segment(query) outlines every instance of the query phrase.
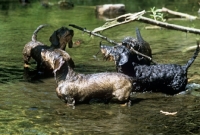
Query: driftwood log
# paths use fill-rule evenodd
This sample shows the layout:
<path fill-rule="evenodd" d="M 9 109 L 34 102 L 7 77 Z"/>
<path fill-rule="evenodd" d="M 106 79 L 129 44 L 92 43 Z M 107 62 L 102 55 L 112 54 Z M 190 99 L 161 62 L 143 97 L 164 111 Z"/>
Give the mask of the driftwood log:
<path fill-rule="evenodd" d="M 156 12 L 163 12 L 168 13 L 173 15 L 178 16 L 182 18 L 187 18 L 185 19 L 193 20 L 197 19 L 197 16 L 190 15 L 188 14 L 175 11 L 171 10 L 167 8 L 163 7 L 162 9 L 157 9 Z"/>
<path fill-rule="evenodd" d="M 132 13 L 125 14 L 120 16 L 113 19 L 106 20 L 108 21 L 102 26 L 94 29 L 92 32 L 99 32 L 113 27 L 127 23 L 134 21 L 138 21 L 150 24 L 155 25 L 169 29 L 171 29 L 185 32 L 197 34 L 200 34 L 200 29 L 198 29 L 187 27 L 182 26 L 174 24 L 167 23 L 152 19 L 142 16 L 143 15 L 147 12 L 144 9 L 143 11 L 135 13 L 132 14 Z M 194 16 L 190 16 L 185 14 L 186 17 L 194 18 Z M 165 10 L 168 12 L 169 12 L 169 10 Z"/>

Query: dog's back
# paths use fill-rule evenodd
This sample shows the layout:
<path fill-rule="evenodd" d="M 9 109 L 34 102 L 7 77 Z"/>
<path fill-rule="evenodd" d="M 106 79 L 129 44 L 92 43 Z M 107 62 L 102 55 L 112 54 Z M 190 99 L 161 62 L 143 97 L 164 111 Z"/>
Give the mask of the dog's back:
<path fill-rule="evenodd" d="M 169 94 L 171 95 L 176 94 L 182 91 L 184 91 L 188 81 L 187 75 L 187 71 L 198 55 L 199 51 L 199 42 L 197 42 L 197 47 L 195 52 L 192 58 L 184 65 L 183 66 L 174 64 L 160 64 L 148 66 L 144 65 L 139 65 L 135 63 L 133 63 L 133 67 L 132 68 L 133 72 L 132 72 L 131 76 L 135 77 L 138 79 L 137 83 L 138 81 L 137 87 L 136 85 L 138 91 L 160 91 L 164 93 Z"/>
<path fill-rule="evenodd" d="M 29 61 L 31 57 L 31 53 L 33 47 L 34 48 L 39 45 L 42 46 L 44 46 L 44 44 L 40 43 L 42 42 L 37 41 L 37 34 L 39 31 L 40 30 L 44 27 L 48 25 L 40 25 L 40 27 L 39 25 L 35 31 L 34 31 L 32 36 L 32 40 L 25 45 L 22 54 L 23 52 L 23 57 L 24 63 L 28 64 Z"/>

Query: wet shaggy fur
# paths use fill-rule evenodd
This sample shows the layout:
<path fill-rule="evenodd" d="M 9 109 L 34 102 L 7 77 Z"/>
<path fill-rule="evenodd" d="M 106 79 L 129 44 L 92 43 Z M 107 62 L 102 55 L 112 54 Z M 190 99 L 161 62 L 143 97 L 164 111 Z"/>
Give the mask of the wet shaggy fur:
<path fill-rule="evenodd" d="M 54 31 L 49 40 L 51 42 L 51 46 L 48 46 L 38 41 L 37 40 L 37 34 L 41 28 L 42 29 L 45 25 L 40 25 L 34 32 L 32 36 L 32 40 L 25 45 L 22 54 L 23 52 L 24 67 L 27 67 L 31 58 L 33 58 L 37 63 L 37 68 L 38 70 L 42 68 L 46 68 L 48 71 L 49 67 L 45 65 L 41 65 L 41 50 L 44 49 L 52 49 L 59 48 L 63 50 L 65 50 L 67 42 L 69 44 L 67 45 L 71 48 L 73 44 L 72 42 L 72 38 L 74 34 L 73 30 L 71 30 L 65 27 L 62 27 L 55 31 Z"/>
<path fill-rule="evenodd" d="M 130 103 L 130 94 L 133 88 L 133 79 L 130 77 L 126 75 L 119 73 L 110 73 L 108 72 L 102 73 L 86 74 L 88 75 L 76 73 L 71 67 L 71 64 L 69 64 L 69 60 L 72 58 L 64 58 L 63 56 L 63 52 L 47 50 L 43 50 L 41 53 L 43 60 L 49 63 L 54 70 L 55 79 L 58 84 L 56 90 L 58 97 L 67 103 L 74 106 L 75 103 L 79 103 L 84 102 L 88 103 L 92 98 L 102 99 L 107 103 L 114 97 L 115 97 L 120 101 Z"/>
<path fill-rule="evenodd" d="M 184 91 L 188 81 L 187 75 L 187 71 L 198 55 L 199 51 L 199 43 L 198 41 L 196 50 L 192 58 L 188 61 L 186 65 L 180 66 L 182 65 L 170 64 L 166 64 L 146 65 L 141 65 L 134 62 L 127 56 L 131 53 L 127 50 L 126 49 L 126 54 L 120 53 L 116 53 L 116 51 L 110 51 L 110 53 L 106 56 L 108 57 L 112 57 L 112 58 L 115 62 L 117 70 L 117 71 L 125 74 L 135 78 L 136 80 L 134 83 L 135 88 L 136 86 L 135 92 L 143 92 L 148 91 L 157 92 L 161 92 L 172 95 Z M 127 59 L 125 63 L 124 64 L 124 59 Z"/>
<path fill-rule="evenodd" d="M 127 47 L 130 51 L 133 47 L 133 49 L 145 55 L 150 57 L 151 59 L 152 57 L 152 51 L 150 47 L 150 44 L 143 39 L 141 35 L 140 31 L 137 27 L 136 30 L 136 34 L 137 38 L 136 39 L 132 37 L 125 37 L 122 42 L 122 45 Z M 132 57 L 134 58 L 133 62 L 143 65 L 150 65 L 151 61 L 150 60 L 146 58 L 141 56 L 134 53 L 132 53 L 133 56 Z"/>
<path fill-rule="evenodd" d="M 151 61 L 147 58 L 141 56 L 131 51 L 133 49 L 151 58 L 152 58 L 152 52 L 149 43 L 145 41 L 142 37 L 138 28 L 136 28 L 136 32 L 137 38 L 129 37 L 125 37 L 122 41 L 121 45 L 111 46 L 113 47 L 101 44 L 100 43 L 100 48 L 103 55 L 104 55 L 108 58 L 109 53 L 121 53 L 123 58 L 122 58 L 120 63 L 122 64 L 126 63 L 128 59 L 133 61 L 131 62 L 133 62 L 137 63 L 141 65 L 150 65 Z M 127 54 L 128 52 L 128 56 Z"/>

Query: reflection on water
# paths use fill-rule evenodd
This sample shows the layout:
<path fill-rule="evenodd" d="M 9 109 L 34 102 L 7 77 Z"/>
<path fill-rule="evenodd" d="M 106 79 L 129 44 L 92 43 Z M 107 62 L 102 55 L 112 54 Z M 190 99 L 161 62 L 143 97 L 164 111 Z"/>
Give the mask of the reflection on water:
<path fill-rule="evenodd" d="M 63 133 L 92 134 L 99 133 L 106 134 L 110 133 L 117 134 L 131 134 L 135 133 L 140 134 L 166 134 L 179 133 L 183 134 L 198 133 L 200 121 L 199 120 L 200 115 L 199 111 L 200 103 L 199 97 L 188 95 L 167 96 L 160 94 L 147 93 L 143 94 L 137 94 L 132 96 L 133 104 L 131 107 L 123 107 L 113 101 L 108 106 L 101 103 L 94 103 L 89 105 L 85 104 L 77 105 L 75 110 L 64 105 L 55 95 L 55 87 L 54 78 L 50 79 L 46 79 L 39 83 L 15 83 L 15 87 L 14 90 L 12 84 L 2 85 L 0 92 L 1 96 L 1 101 L 0 110 L 1 108 L 0 129 L 0 133 L 19 134 L 65 134 Z M 160 113 L 160 110 L 178 113 L 174 116 L 167 116 Z"/>
<path fill-rule="evenodd" d="M 198 86 L 200 79 L 199 67 L 200 63 L 199 56 L 188 70 L 189 83 L 188 90 L 192 84 L 195 88 L 181 95 L 169 96 L 158 93 L 137 93 L 131 96 L 133 104 L 131 107 L 121 107 L 114 99 L 110 104 L 106 105 L 98 102 L 93 102 L 90 104 L 81 104 L 76 106 L 76 109 L 71 109 L 58 99 L 55 92 L 56 84 L 53 77 L 45 78 L 41 76 L 35 78 L 31 76 L 31 82 L 24 81 L 24 73 L 22 57 L 22 50 L 25 44 L 31 40 L 31 36 L 36 27 L 42 24 L 50 24 L 50 26 L 43 29 L 38 33 L 38 40 L 50 46 L 49 38 L 53 31 L 62 26 L 68 26 L 68 24 L 75 24 L 91 30 L 104 24 L 103 20 L 100 20 L 95 17 L 94 4 L 104 4 L 104 0 L 91 3 L 88 1 L 74 1 L 75 5 L 73 9 L 67 10 L 61 9 L 57 6 L 52 6 L 48 8 L 42 7 L 40 2 L 35 0 L 25 7 L 20 5 L 18 2 L 6 1 L 0 4 L 0 30 L 1 34 L 0 47 L 0 84 L 1 82 L 0 93 L 1 97 L 0 102 L 0 134 L 39 134 L 43 135 L 48 134 L 139 134 L 198 134 L 200 131 L 200 98 L 199 100 L 200 90 Z M 200 36 L 176 31 L 163 29 L 161 30 L 145 30 L 144 28 L 147 24 L 136 22 L 128 23 L 105 31 L 102 34 L 119 43 L 125 36 L 135 36 L 135 27 L 140 28 L 142 36 L 150 43 L 152 49 L 154 62 L 163 63 L 168 63 L 185 64 L 193 54 L 193 50 L 186 52 L 182 52 L 183 49 L 196 44 L 196 39 Z M 99 51 L 99 42 L 102 40 L 97 37 L 92 38 L 78 30 L 74 29 L 74 42 L 78 41 L 83 41 L 80 45 L 73 48 L 66 48 L 67 52 L 71 55 L 76 65 L 75 71 L 82 73 L 90 73 L 108 71 L 115 71 L 114 63 L 102 60 L 101 55 L 97 55 L 96 60 L 93 56 Z M 141 7 L 141 1 L 136 1 L 133 5 L 131 1 L 124 1 L 128 12 L 139 11 L 144 8 L 148 9 L 156 4 L 154 0 L 154 3 L 144 2 L 145 7 Z M 193 3 L 187 4 L 186 1 L 172 4 L 181 10 L 186 7 L 185 11 L 191 12 L 191 14 L 196 15 L 198 7 Z M 200 29 L 199 20 L 194 21 L 182 21 L 170 22 L 190 27 L 194 26 Z M 178 112 L 173 116 L 168 116 L 160 113 L 160 110 L 171 112 Z M 171 2 L 159 1 L 156 5 L 161 6 L 163 2 L 168 8 L 172 7 Z M 36 64 L 33 60 L 30 67 L 33 71 Z M 115 3 L 120 2 L 116 0 Z M 102 41 L 106 44 L 106 41 Z"/>

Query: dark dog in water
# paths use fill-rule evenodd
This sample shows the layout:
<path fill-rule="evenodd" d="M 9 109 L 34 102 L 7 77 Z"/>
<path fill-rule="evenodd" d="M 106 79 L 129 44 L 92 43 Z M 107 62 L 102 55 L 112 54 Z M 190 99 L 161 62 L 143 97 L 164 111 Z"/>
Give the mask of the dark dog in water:
<path fill-rule="evenodd" d="M 187 75 L 187 71 L 198 55 L 199 51 L 199 42 L 197 42 L 197 47 L 195 52 L 192 58 L 188 61 L 186 65 L 180 66 L 182 65 L 170 64 L 166 64 L 146 65 L 141 65 L 137 63 L 132 61 L 129 56 L 131 52 L 126 48 L 122 47 L 125 51 L 124 52 L 126 53 L 121 53 L 117 51 L 114 50 L 114 48 L 111 48 L 109 52 L 104 53 L 106 58 L 114 60 L 116 65 L 117 71 L 125 74 L 135 78 L 136 80 L 134 83 L 135 88 L 136 86 L 135 92 L 143 92 L 148 91 L 157 92 L 161 92 L 172 95 L 176 94 L 182 91 L 184 91 L 188 81 Z"/>
<path fill-rule="evenodd" d="M 137 27 L 136 29 L 136 33 L 137 39 L 136 39 L 132 37 L 125 37 L 122 42 L 122 45 L 127 47 L 129 50 L 133 49 L 151 58 L 152 58 L 152 52 L 150 46 L 150 44 L 143 39 L 140 33 L 140 31 Z M 133 62 L 143 65 L 150 65 L 151 61 L 150 60 L 146 58 L 141 56 L 134 53 L 132 54 L 133 56 L 131 57 L 135 57 L 135 60 Z"/>
<path fill-rule="evenodd" d="M 76 103 L 83 102 L 89 103 L 90 100 L 94 98 L 98 99 L 102 99 L 107 103 L 114 97 L 115 97 L 120 101 L 127 102 L 125 103 L 130 104 L 130 94 L 133 88 L 133 84 L 134 80 L 130 77 L 121 73 L 112 73 L 106 72 L 102 73 L 86 74 L 88 75 L 76 73 L 73 69 L 70 63 L 71 59 L 68 53 L 66 52 L 61 52 L 60 49 L 56 49 L 58 50 L 43 50 L 41 53 L 42 59 L 46 62 L 50 64 L 53 69 L 54 74 L 56 81 L 58 84 L 56 91 L 59 98 L 70 105 L 74 106 L 76 101 Z"/>
<path fill-rule="evenodd" d="M 121 59 L 121 63 L 123 58 L 124 63 L 125 61 L 126 63 L 128 59 L 132 61 L 133 62 L 137 63 L 141 65 L 150 65 L 151 62 L 150 59 L 147 58 L 137 54 L 131 50 L 133 49 L 144 55 L 145 55 L 150 58 L 152 58 L 152 52 L 149 43 L 145 41 L 142 37 L 138 28 L 136 28 L 136 32 L 137 38 L 129 37 L 125 37 L 122 41 L 121 45 L 117 45 L 112 47 L 105 45 L 100 44 L 100 47 L 102 54 L 106 56 L 107 55 L 112 52 L 113 53 L 120 53 L 125 56 Z"/>
<path fill-rule="evenodd" d="M 37 35 L 38 31 L 47 25 L 40 25 L 34 32 L 32 36 L 32 40 L 25 45 L 22 53 L 23 53 L 24 66 L 26 69 L 29 65 L 29 62 L 31 58 L 32 57 L 37 63 L 37 70 L 43 69 L 43 71 L 49 70 L 49 67 L 46 65 L 41 65 L 42 61 L 41 60 L 41 50 L 44 49 L 52 49 L 59 48 L 63 50 L 65 50 L 66 46 L 67 42 L 68 43 L 68 47 L 71 48 L 73 44 L 72 39 L 74 34 L 73 30 L 69 29 L 65 27 L 62 27 L 55 31 L 54 32 L 51 36 L 49 40 L 51 42 L 51 46 L 48 46 L 38 41 L 37 40 Z"/>

